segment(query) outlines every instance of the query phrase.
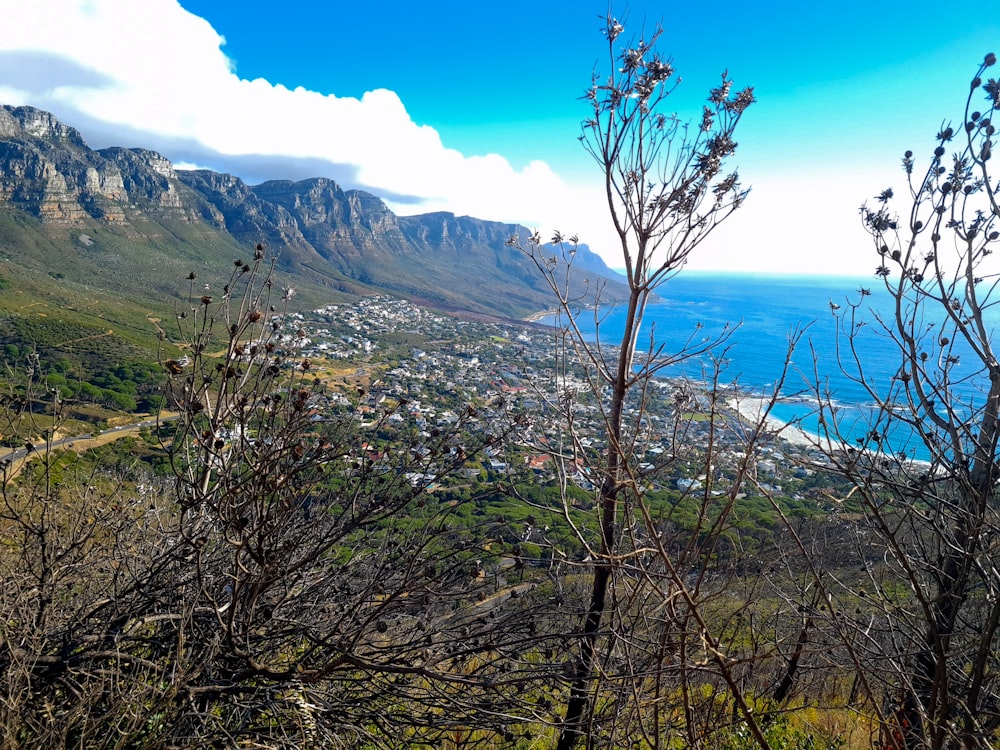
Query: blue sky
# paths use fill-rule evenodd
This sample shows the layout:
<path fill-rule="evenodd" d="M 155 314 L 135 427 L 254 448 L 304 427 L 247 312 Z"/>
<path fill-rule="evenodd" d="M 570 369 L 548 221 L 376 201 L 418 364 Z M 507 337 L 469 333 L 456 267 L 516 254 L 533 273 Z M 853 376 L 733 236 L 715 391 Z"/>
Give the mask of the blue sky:
<path fill-rule="evenodd" d="M 444 3 L 238 0 L 0 0 L 0 103 L 38 105 L 80 129 L 91 146 L 150 146 L 181 166 L 203 166 L 237 174 L 250 181 L 323 175 L 380 194 L 400 213 L 442 210 L 575 233 L 617 266 L 600 199 L 600 176 L 575 139 L 586 107 L 578 100 L 594 69 L 607 69 L 599 28 L 607 3 L 571 2 Z M 716 2 L 707 6 L 632 1 L 614 9 L 632 33 L 663 21 L 662 49 L 672 56 L 683 81 L 673 100 L 678 113 L 697 115 L 701 97 L 726 69 L 738 86 L 753 85 L 758 100 L 742 121 L 736 163 L 752 197 L 692 260 L 692 268 L 866 274 L 875 267 L 856 207 L 898 177 L 899 157 L 906 148 L 929 154 L 940 122 L 960 116 L 967 82 L 986 52 L 1000 50 L 1000 14 L 952 3 L 908 2 L 768 3 Z"/>

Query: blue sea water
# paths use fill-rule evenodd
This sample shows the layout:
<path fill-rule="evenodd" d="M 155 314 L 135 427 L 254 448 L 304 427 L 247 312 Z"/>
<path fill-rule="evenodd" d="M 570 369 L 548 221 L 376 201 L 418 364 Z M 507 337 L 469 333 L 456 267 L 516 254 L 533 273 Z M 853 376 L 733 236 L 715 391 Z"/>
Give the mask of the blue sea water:
<path fill-rule="evenodd" d="M 769 392 L 780 377 L 788 355 L 790 337 L 797 331 L 804 332 L 791 355 L 790 366 L 774 416 L 814 433 L 819 432 L 816 404 L 817 385 L 837 404 L 840 429 L 850 440 L 866 433 L 873 406 L 872 396 L 855 380 L 858 370 L 854 362 L 838 360 L 837 320 L 831 304 L 840 306 L 840 312 L 862 299 L 859 290 L 863 287 L 872 293 L 864 298 L 860 312 L 867 324 L 857 339 L 857 353 L 868 382 L 882 393 L 890 386 L 901 365 L 898 351 L 878 330 L 877 315 L 891 317 L 890 298 L 880 280 L 874 277 L 786 276 L 684 272 L 658 289 L 661 300 L 649 304 L 640 338 L 640 348 L 649 342 L 650 334 L 669 351 L 676 351 L 693 337 L 695 341 L 714 338 L 735 327 L 724 346 L 722 383 L 736 383 L 747 392 Z M 608 309 L 601 323 L 601 339 L 613 340 L 623 332 L 624 307 Z M 927 453 L 914 437 L 899 431 L 890 437 L 892 450 L 925 459 Z M 711 362 L 705 357 L 685 362 L 662 373 L 667 377 L 683 375 L 700 379 Z M 586 312 L 578 317 L 586 335 L 595 335 L 594 317 Z M 964 387 L 975 390 L 977 383 L 973 380 Z M 842 351 L 846 340 L 842 336 L 839 343 Z"/>

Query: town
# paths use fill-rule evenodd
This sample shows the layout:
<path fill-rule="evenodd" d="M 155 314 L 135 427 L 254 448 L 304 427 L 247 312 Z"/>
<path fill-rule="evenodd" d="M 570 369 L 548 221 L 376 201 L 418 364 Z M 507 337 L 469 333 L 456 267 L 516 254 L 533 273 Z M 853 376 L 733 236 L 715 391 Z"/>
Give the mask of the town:
<path fill-rule="evenodd" d="M 581 453 L 602 445 L 604 425 L 600 408 L 572 350 L 558 346 L 560 330 L 538 323 L 469 321 L 387 296 L 372 296 L 351 305 L 329 305 L 307 313 L 290 313 L 286 326 L 300 330 L 299 337 L 286 336 L 312 368 L 327 372 L 349 392 L 363 393 L 358 413 L 373 415 L 388 402 L 406 406 L 387 417 L 394 426 L 410 425 L 422 438 L 430 438 L 430 430 L 454 424 L 467 405 L 475 404 L 481 425 L 501 425 L 516 415 L 522 426 L 501 445 L 491 447 L 459 472 L 459 479 L 481 478 L 551 483 L 564 471 L 570 483 L 589 493 L 595 486 Z M 640 403 L 631 404 L 626 417 L 636 426 L 635 458 L 651 489 L 697 494 L 710 482 L 714 495 L 726 494 L 737 467 L 746 461 L 746 450 L 761 398 L 741 393 L 737 385 L 717 386 L 673 378 L 653 378 Z M 752 479 L 739 492 L 784 497 L 797 503 L 810 499 L 823 510 L 832 510 L 828 459 L 794 428 L 784 440 L 781 425 L 766 419 L 770 434 L 753 436 Z M 693 456 L 702 455 L 712 449 L 711 478 Z M 568 401 L 574 448 L 567 450 L 566 418 Z M 412 476 L 413 483 L 429 482 L 427 476 Z M 341 394 L 336 400 L 341 406 L 348 401 Z"/>

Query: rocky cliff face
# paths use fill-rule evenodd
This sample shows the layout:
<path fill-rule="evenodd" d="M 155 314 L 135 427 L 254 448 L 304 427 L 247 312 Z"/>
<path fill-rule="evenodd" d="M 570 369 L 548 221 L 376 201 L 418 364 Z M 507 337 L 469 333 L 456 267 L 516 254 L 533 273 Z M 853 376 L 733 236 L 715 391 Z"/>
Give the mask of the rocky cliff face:
<path fill-rule="evenodd" d="M 297 231 L 293 218 L 281 208 L 260 200 L 248 185 L 233 175 L 221 174 L 206 170 L 179 172 L 181 181 L 194 193 L 201 216 L 246 244 L 252 244 L 263 241 L 273 244 L 282 242 L 284 237 Z"/>
<path fill-rule="evenodd" d="M 397 217 L 375 196 L 358 191 L 344 191 L 334 182 L 325 178 L 315 178 L 298 182 L 282 181 L 270 181 L 251 188 L 256 196 L 286 210 L 293 218 L 304 239 L 317 248 L 339 249 L 339 254 L 358 257 L 365 253 L 377 253 L 381 250 L 391 248 L 400 250 L 405 241 L 400 231 Z"/>
<path fill-rule="evenodd" d="M 64 125 L 50 113 L 31 107 L 19 107 L 1 106 L 0 111 L 0 138 L 7 140 L 25 136 L 78 148 L 85 149 L 86 145 L 80 133 L 74 128 Z"/>
<path fill-rule="evenodd" d="M 178 188 L 180 184 L 177 174 L 168 159 L 155 152 L 144 149 L 128 149 L 115 147 L 101 150 L 96 153 L 117 167 L 122 178 L 123 194 L 115 194 L 114 199 L 127 202 L 136 207 L 156 209 L 183 213 L 186 207 Z"/>
<path fill-rule="evenodd" d="M 114 223 L 126 223 L 130 212 L 152 208 L 183 213 L 185 206 L 179 194 L 177 176 L 167 159 L 149 150 L 116 148 L 93 151 L 87 147 L 78 131 L 61 123 L 50 114 L 33 108 L 0 106 L 0 199 L 47 222 L 79 222 L 87 217 Z"/>
<path fill-rule="evenodd" d="M 138 148 L 89 149 L 78 131 L 59 122 L 53 115 L 30 107 L 0 107 L 0 210 L 21 210 L 52 226 L 80 226 L 94 221 L 161 242 L 208 242 L 221 236 L 249 247 L 261 241 L 278 253 L 282 265 L 288 272 L 306 274 L 314 281 L 351 292 L 384 291 L 445 307 L 518 314 L 549 305 L 550 297 L 530 262 L 504 243 L 512 234 L 526 231 L 516 226 L 441 213 L 397 218 L 379 198 L 363 191 L 344 190 L 330 179 L 316 178 L 298 182 L 271 181 L 251 187 L 235 176 L 207 171 L 176 171 L 168 160 L 155 152 Z M 190 227 L 179 239 L 174 221 Z M 192 256 L 192 247 L 179 249 L 184 256 Z"/>

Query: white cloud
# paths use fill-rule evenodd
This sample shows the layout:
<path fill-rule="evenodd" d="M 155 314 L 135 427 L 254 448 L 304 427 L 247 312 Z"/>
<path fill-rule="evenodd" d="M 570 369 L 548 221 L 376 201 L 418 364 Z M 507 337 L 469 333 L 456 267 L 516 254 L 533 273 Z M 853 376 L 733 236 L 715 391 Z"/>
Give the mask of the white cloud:
<path fill-rule="evenodd" d="M 127 129 L 133 140 L 146 134 L 157 139 L 198 144 L 201 150 L 193 161 L 211 165 L 210 154 L 291 157 L 351 166 L 357 183 L 375 192 L 409 198 L 392 204 L 399 212 L 441 210 L 533 226 L 569 227 L 581 216 L 593 216 L 596 198 L 571 188 L 543 162 L 534 162 L 517 171 L 500 155 L 467 156 L 447 147 L 433 128 L 413 122 L 397 94 L 385 89 L 371 90 L 358 99 L 240 78 L 221 48 L 225 41 L 206 21 L 184 10 L 175 0 L 0 0 L 0 53 L 47 55 L 64 69 L 76 68 L 93 73 L 93 80 L 62 74 L 40 86 L 36 77 L 10 80 L 0 67 L 0 93 L 5 102 L 51 108 L 72 126 L 74 113 L 83 121 Z M 273 173 L 265 176 L 276 178 L 290 175 Z"/>
<path fill-rule="evenodd" d="M 821 172 L 806 165 L 796 170 L 762 172 L 760 178 L 753 181 L 751 193 L 743 207 L 726 221 L 692 259 L 691 267 L 701 269 L 810 274 L 871 275 L 877 264 L 870 237 L 863 228 L 858 210 L 866 196 L 873 196 L 888 185 L 895 185 L 899 194 L 904 194 L 896 166 L 890 163 L 863 169 L 827 167 Z"/>
<path fill-rule="evenodd" d="M 224 40 L 205 20 L 186 11 L 173 0 L 0 0 L 0 103 L 29 104 L 50 110 L 100 144 L 155 147 L 180 165 L 196 164 L 237 174 L 249 180 L 329 175 L 348 187 L 363 187 L 383 196 L 397 214 L 442 210 L 539 228 L 545 237 L 553 229 L 576 235 L 619 267 L 599 176 L 591 182 L 566 181 L 541 160 L 517 170 L 499 154 L 469 156 L 447 146 L 433 127 L 413 122 L 398 94 L 386 89 L 371 90 L 358 99 L 240 78 L 224 51 Z M 856 173 L 834 176 L 812 172 L 774 174 L 766 164 L 740 170 L 755 189 L 746 207 L 735 215 L 693 257 L 691 267 L 791 272 L 864 271 L 870 264 L 864 256 L 865 238 L 853 221 L 861 180 Z"/>

